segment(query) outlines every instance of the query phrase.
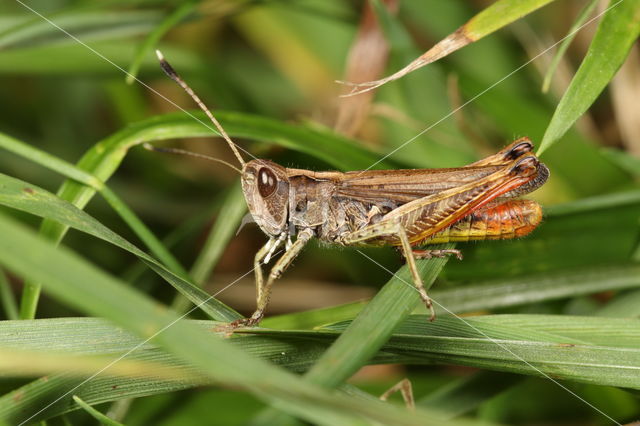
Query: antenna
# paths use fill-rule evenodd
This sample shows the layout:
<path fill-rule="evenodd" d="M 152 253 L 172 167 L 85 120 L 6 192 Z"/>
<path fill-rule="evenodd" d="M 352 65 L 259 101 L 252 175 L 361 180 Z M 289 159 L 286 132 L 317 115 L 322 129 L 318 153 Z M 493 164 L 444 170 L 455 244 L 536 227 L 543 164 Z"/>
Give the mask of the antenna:
<path fill-rule="evenodd" d="M 220 134 L 227 142 L 240 163 L 244 168 L 245 162 L 234 143 L 217 120 L 205 105 L 195 93 L 177 73 L 171 65 L 166 60 L 160 51 L 156 49 L 156 53 L 161 67 L 166 74 L 170 78 L 183 88 L 205 113 L 218 130 Z"/>
<path fill-rule="evenodd" d="M 181 155 L 185 155 L 220 163 L 221 163 L 231 168 L 237 172 L 242 176 L 242 170 L 227 162 L 223 160 L 205 155 L 197 153 L 176 148 L 169 148 L 157 147 L 152 145 L 148 143 L 144 143 L 143 147 L 148 150 L 151 151 Z"/>

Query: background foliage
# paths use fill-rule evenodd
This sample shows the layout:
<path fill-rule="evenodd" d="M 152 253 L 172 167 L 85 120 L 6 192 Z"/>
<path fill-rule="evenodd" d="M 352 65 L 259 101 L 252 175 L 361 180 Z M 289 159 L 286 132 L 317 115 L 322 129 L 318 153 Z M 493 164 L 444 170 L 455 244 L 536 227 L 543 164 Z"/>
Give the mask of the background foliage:
<path fill-rule="evenodd" d="M 15 424 L 45 420 L 51 424 L 287 424 L 302 420 L 319 424 L 487 424 L 612 424 L 631 421 L 640 415 L 637 392 L 640 387 L 640 187 L 640 78 L 637 39 L 640 29 L 640 0 L 396 1 L 281 0 L 89 2 L 60 0 L 0 3 L 0 256 L 0 372 L 0 422 Z M 142 150 L 144 141 L 179 146 L 234 162 L 229 150 L 208 128 L 188 97 L 161 73 L 152 53 L 158 47 L 207 103 L 232 137 L 251 154 L 293 167 L 348 170 L 375 168 L 460 166 L 494 152 L 516 137 L 527 136 L 542 146 L 541 157 L 551 170 L 550 182 L 530 196 L 545 206 L 545 221 L 530 237 L 512 241 L 458 244 L 466 259 L 420 261 L 420 268 L 438 305 L 439 319 L 429 324 L 394 250 L 331 249 L 313 243 L 276 286 L 268 317 L 259 329 L 227 338 L 212 331 L 216 323 L 249 314 L 254 306 L 252 259 L 265 238 L 253 224 L 236 233 L 246 209 L 235 174 L 225 167 L 186 157 L 168 157 Z M 469 45 L 368 94 L 339 99 L 349 89 L 334 80 L 373 81 L 402 68 L 452 33 Z M 377 402 L 377 396 L 405 376 L 413 383 L 418 409 L 409 412 L 397 396 L 390 404 Z M 186 311 L 191 321 L 176 321 Z"/>

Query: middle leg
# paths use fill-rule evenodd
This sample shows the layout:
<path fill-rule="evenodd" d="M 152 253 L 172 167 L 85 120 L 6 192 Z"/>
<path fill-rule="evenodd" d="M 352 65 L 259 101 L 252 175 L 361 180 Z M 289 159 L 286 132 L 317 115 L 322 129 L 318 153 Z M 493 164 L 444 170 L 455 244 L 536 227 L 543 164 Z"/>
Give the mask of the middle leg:
<path fill-rule="evenodd" d="M 406 232 L 398 220 L 388 220 L 355 232 L 346 235 L 341 238 L 339 242 L 346 245 L 352 245 L 366 243 L 367 241 L 377 239 L 383 237 L 393 236 L 397 237 L 400 243 L 400 248 L 409 268 L 413 281 L 413 285 L 418 292 L 423 302 L 430 312 L 430 321 L 435 320 L 435 312 L 433 306 L 432 301 L 427 294 L 417 267 L 410 242 Z"/>

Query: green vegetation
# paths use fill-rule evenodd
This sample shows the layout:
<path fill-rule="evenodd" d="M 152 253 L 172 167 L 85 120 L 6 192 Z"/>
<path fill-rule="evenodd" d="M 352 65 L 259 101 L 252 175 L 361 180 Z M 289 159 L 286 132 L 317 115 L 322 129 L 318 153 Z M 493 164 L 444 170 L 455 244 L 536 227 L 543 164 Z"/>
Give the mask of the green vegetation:
<path fill-rule="evenodd" d="M 640 416 L 640 191 L 640 95 L 637 39 L 640 32 L 640 0 L 587 1 L 499 0 L 495 2 L 287 0 L 89 2 L 65 0 L 0 3 L 0 302 L 0 424 L 221 425 L 321 424 L 458 425 L 503 424 L 611 424 L 630 422 Z M 394 249 L 344 249 L 312 244 L 276 285 L 271 307 L 260 328 L 241 330 L 229 338 L 215 327 L 251 313 L 254 306 L 253 255 L 266 239 L 253 223 L 238 229 L 247 210 L 236 174 L 226 167 L 189 157 L 165 156 L 142 149 L 144 143 L 180 147 L 232 162 L 236 160 L 186 94 L 161 73 L 153 52 L 157 47 L 211 108 L 227 132 L 249 154 L 288 166 L 316 170 L 461 166 L 495 152 L 515 138 L 528 135 L 552 173 L 548 183 L 530 196 L 545 206 L 545 220 L 530 236 L 517 240 L 459 244 L 465 260 L 431 259 L 417 264 L 437 307 L 438 319 L 431 324 Z M 407 376 L 413 385 L 417 410 L 407 410 L 398 394 L 385 404 L 377 396 Z M 359 83 L 381 79 L 405 69 L 373 92 L 340 98 L 351 89 L 335 80 Z M 441 40 L 453 40 L 448 50 L 429 50 Z M 422 55 L 428 65 L 403 68 Z"/>

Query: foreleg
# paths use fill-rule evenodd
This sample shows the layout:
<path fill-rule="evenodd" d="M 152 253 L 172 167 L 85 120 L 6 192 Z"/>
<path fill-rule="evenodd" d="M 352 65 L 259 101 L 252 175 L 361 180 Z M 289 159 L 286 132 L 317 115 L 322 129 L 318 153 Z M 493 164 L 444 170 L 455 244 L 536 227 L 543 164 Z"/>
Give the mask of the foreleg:
<path fill-rule="evenodd" d="M 258 287 L 257 308 L 251 317 L 233 321 L 224 327 L 224 331 L 231 332 L 235 329 L 244 326 L 253 326 L 259 323 L 263 317 L 270 298 L 271 289 L 275 280 L 281 276 L 284 271 L 293 261 L 301 251 L 306 244 L 313 236 L 312 230 L 303 230 L 298 235 L 296 240 L 290 247 L 276 262 L 272 268 L 266 281 L 263 281 L 262 273 L 260 271 L 260 283 Z M 256 272 L 260 269 L 260 262 L 273 250 L 272 246 L 265 250 L 265 245 L 256 256 L 254 263 L 258 264 Z M 278 238 L 279 244 L 285 241 Z M 258 279 L 258 274 L 255 278 Z"/>
<path fill-rule="evenodd" d="M 280 237 L 276 238 L 272 237 L 256 254 L 254 258 L 254 272 L 255 276 L 256 290 L 257 300 L 259 299 L 262 292 L 264 282 L 261 264 L 265 258 L 277 250 L 284 240 L 285 239 Z"/>

